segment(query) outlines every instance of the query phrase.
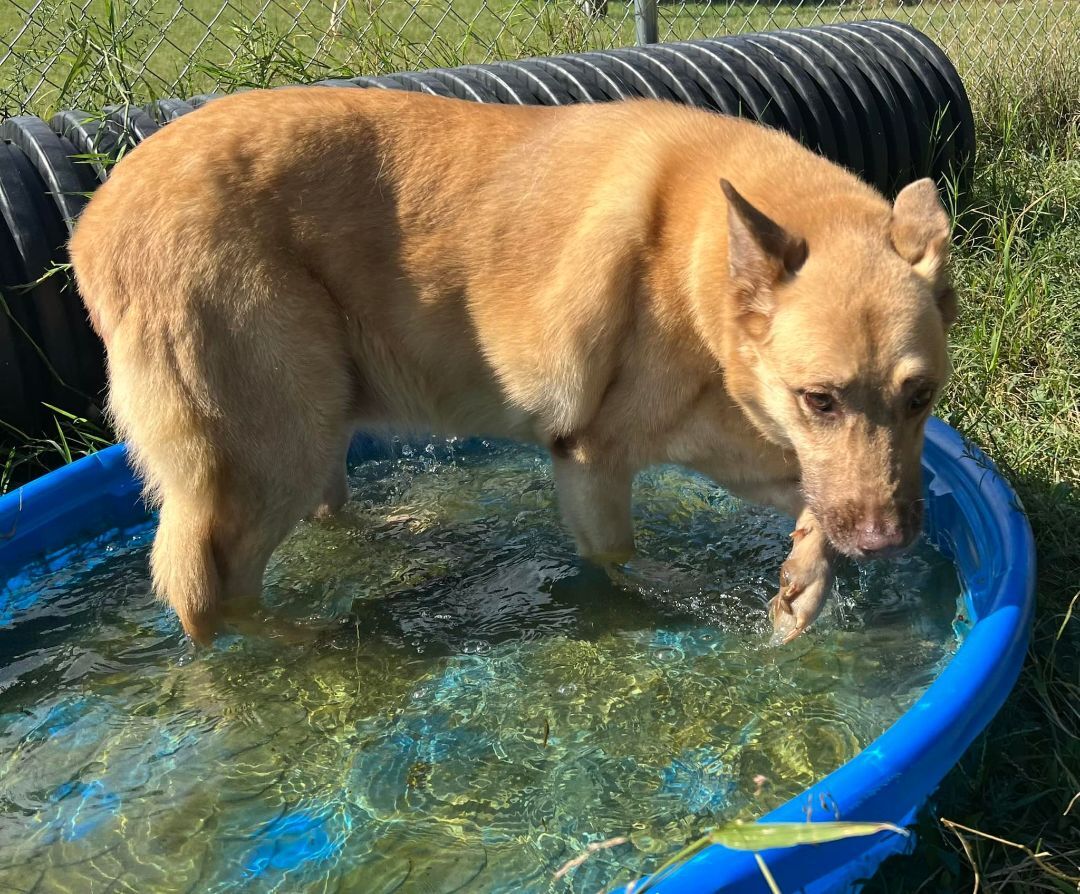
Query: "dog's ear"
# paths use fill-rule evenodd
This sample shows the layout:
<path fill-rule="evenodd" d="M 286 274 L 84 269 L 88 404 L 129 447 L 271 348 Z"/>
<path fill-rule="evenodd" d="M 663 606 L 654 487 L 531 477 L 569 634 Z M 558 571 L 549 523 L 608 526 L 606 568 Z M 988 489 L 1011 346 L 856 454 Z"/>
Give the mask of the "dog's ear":
<path fill-rule="evenodd" d="M 789 233 L 746 200 L 726 179 L 721 179 L 721 186 L 728 203 L 728 252 L 729 272 L 747 312 L 768 315 L 772 313 L 774 304 L 771 288 L 782 280 L 796 274 L 808 258 L 806 241 Z"/>
<path fill-rule="evenodd" d="M 910 263 L 918 274 L 931 281 L 937 281 L 944 272 L 948 260 L 951 231 L 950 220 L 940 200 L 936 186 L 931 178 L 924 178 L 907 185 L 898 195 L 893 206 L 891 226 L 891 237 L 893 245 L 898 254 Z"/>
<path fill-rule="evenodd" d="M 916 273 L 932 283 L 938 290 L 938 305 L 947 328 L 956 318 L 956 296 L 946 277 L 951 231 L 950 218 L 941 202 L 937 188 L 932 179 L 924 178 L 907 185 L 898 195 L 893 206 L 890 236 L 896 252 L 911 264 Z"/>

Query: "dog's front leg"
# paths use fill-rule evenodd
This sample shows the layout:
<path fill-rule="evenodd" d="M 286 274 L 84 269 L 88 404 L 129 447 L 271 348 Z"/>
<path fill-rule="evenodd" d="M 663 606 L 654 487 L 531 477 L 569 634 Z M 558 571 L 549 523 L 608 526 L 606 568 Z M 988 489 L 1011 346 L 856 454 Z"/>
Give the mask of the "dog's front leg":
<path fill-rule="evenodd" d="M 784 477 L 785 466 L 778 464 L 776 477 L 757 482 L 730 479 L 729 470 L 710 461 L 692 464 L 694 468 L 712 478 L 737 496 L 761 504 L 769 505 L 796 519 L 795 529 L 791 535 L 792 548 L 780 571 L 780 590 L 769 604 L 769 611 L 774 627 L 773 642 L 786 644 L 795 639 L 818 617 L 832 588 L 835 576 L 834 569 L 837 554 L 825 536 L 823 528 L 804 501 L 798 478 Z"/>
<path fill-rule="evenodd" d="M 773 641 L 779 643 L 789 643 L 803 632 L 818 616 L 833 585 L 836 554 L 813 513 L 805 507 L 798 515 L 795 530 L 791 535 L 793 546 L 780 571 L 780 590 L 768 606 L 774 627 Z"/>
<path fill-rule="evenodd" d="M 552 450 L 552 455 L 557 497 L 562 515 L 576 540 L 579 552 L 583 557 L 601 564 L 614 564 L 628 561 L 634 553 L 634 540 L 631 507 L 631 496 L 633 473 L 619 462 L 606 457 L 595 460 L 584 459 L 580 451 L 560 449 L 561 444 Z"/>

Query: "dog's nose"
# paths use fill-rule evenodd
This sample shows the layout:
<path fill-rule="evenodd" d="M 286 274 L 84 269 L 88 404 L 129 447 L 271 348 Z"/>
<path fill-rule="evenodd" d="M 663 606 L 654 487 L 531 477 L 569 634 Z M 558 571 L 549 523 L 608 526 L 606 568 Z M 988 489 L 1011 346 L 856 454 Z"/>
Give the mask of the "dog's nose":
<path fill-rule="evenodd" d="M 860 526 L 856 541 L 857 548 L 866 555 L 885 554 L 897 551 L 905 545 L 905 535 L 900 525 L 894 522 L 873 521 Z"/>

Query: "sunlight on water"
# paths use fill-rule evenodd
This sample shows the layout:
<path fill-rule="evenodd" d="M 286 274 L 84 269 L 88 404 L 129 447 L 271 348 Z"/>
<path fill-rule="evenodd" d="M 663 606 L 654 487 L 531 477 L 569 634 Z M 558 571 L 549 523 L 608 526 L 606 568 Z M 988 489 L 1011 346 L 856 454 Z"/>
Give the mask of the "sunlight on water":
<path fill-rule="evenodd" d="M 62 569 L 32 568 L 5 588 L 0 606 L 0 892 L 196 892 L 233 890 L 434 894 L 457 892 L 597 892 L 635 877 L 701 831 L 727 819 L 762 815 L 840 765 L 881 732 L 925 689 L 953 652 L 958 587 L 952 567 L 925 545 L 898 562 L 842 570 L 839 592 L 811 634 L 782 649 L 768 648 L 766 606 L 787 548 L 791 521 L 732 500 L 702 480 L 668 468 L 641 476 L 634 495 L 641 557 L 612 579 L 577 560 L 556 515 L 550 468 L 540 453 L 510 445 L 440 443 L 424 449 L 397 446 L 393 457 L 352 467 L 353 498 L 340 519 L 300 526 L 271 563 L 265 600 L 274 622 L 265 635 L 225 635 L 210 652 L 192 654 L 173 619 L 147 592 L 148 524 L 87 545 Z M 553 873 L 588 844 L 618 835 L 631 839 L 553 882 Z"/>

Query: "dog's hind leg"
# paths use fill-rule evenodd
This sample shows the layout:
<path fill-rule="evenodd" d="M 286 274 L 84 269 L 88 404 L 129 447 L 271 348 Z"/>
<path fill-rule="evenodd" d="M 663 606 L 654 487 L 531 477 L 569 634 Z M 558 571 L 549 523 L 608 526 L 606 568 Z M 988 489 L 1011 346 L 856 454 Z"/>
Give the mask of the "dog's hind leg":
<path fill-rule="evenodd" d="M 631 496 L 633 473 L 615 460 L 584 461 L 564 444 L 557 442 L 552 449 L 553 466 L 557 495 L 562 516 L 575 538 L 579 552 L 583 557 L 601 564 L 617 564 L 629 560 L 634 552 L 634 537 L 631 510 Z"/>
<path fill-rule="evenodd" d="M 235 618 L 250 614 L 258 602 L 264 572 L 271 554 L 298 518 L 300 502 L 295 498 L 285 498 L 279 482 L 265 482 L 267 488 L 277 487 L 276 505 L 270 505 L 259 491 L 251 487 L 251 480 L 241 486 L 234 479 L 248 475 L 226 462 L 217 463 L 218 479 L 209 489 L 164 487 L 160 517 L 151 557 L 151 570 L 156 593 L 165 598 L 176 612 L 186 633 L 197 643 L 207 643 L 217 631 L 224 613 Z"/>
<path fill-rule="evenodd" d="M 261 594 L 263 573 L 271 554 L 296 522 L 313 512 L 323 498 L 328 470 L 336 463 L 339 476 L 344 474 L 343 432 L 348 428 L 351 400 L 351 369 L 337 313 L 320 285 L 293 271 L 272 271 L 260 292 L 251 283 L 259 271 L 253 270 L 248 283 L 255 295 L 233 309 L 222 299 L 176 296 L 172 308 L 163 300 L 145 313 L 130 313 L 114 331 L 109 350 L 111 412 L 153 499 L 162 506 L 151 562 L 155 591 L 174 608 L 186 632 L 197 641 L 207 642 L 218 628 L 225 605 L 250 606 Z"/>
<path fill-rule="evenodd" d="M 350 428 L 348 435 L 342 438 L 342 445 L 332 460 L 320 503 L 316 508 L 313 514 L 314 519 L 327 519 L 332 517 L 340 511 L 347 501 L 349 496 L 349 486 L 347 472 L 347 456 L 352 433 Z"/>

